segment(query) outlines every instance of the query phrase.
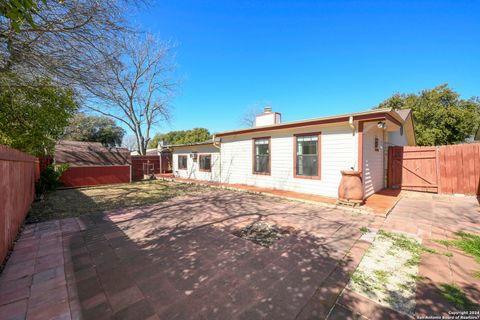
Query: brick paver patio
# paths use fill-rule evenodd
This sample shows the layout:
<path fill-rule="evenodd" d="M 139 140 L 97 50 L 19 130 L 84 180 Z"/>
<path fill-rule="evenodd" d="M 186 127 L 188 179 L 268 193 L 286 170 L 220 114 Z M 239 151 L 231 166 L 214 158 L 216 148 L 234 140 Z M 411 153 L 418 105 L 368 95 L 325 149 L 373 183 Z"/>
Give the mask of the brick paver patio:
<path fill-rule="evenodd" d="M 222 190 L 213 190 L 203 196 L 176 198 L 156 205 L 42 223 L 26 226 L 0 278 L 0 319 L 109 319 L 320 319 L 324 318 L 341 319 L 358 317 L 358 312 L 371 318 L 403 316 L 343 290 L 370 243 L 359 240 L 361 226 L 381 227 L 418 233 L 428 239 L 442 230 L 444 237 L 448 236 L 444 228 L 425 211 L 421 220 L 412 218 L 409 200 L 401 200 L 396 211 L 386 219 L 303 203 Z M 231 234 L 231 230 L 259 220 L 300 231 L 278 241 L 270 248 L 261 247 Z M 470 228 L 478 227 L 478 216 L 465 209 L 460 222 Z M 443 218 L 458 219 L 445 209 Z M 458 260 L 462 264 L 470 261 Z"/>

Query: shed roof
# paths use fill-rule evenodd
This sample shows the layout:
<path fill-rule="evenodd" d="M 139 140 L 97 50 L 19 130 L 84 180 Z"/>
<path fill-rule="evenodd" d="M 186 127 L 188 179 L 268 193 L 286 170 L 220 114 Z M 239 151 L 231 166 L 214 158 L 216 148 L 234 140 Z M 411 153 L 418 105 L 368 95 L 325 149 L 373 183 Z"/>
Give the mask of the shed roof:
<path fill-rule="evenodd" d="M 62 140 L 57 143 L 55 149 L 55 163 L 60 164 L 68 163 L 69 165 L 74 167 L 85 166 L 101 166 L 122 165 L 126 165 L 130 164 L 130 152 L 125 148 L 117 148 L 115 147 L 111 148 L 103 146 L 101 143 L 95 142 L 88 142 L 70 141 Z"/>

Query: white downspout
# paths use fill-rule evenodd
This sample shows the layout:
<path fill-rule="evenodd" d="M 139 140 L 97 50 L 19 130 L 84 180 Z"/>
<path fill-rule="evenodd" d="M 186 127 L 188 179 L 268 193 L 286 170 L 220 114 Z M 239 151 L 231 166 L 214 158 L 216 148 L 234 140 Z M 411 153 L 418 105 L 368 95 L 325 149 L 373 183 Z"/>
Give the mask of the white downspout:
<path fill-rule="evenodd" d="M 355 141 L 355 134 L 356 128 L 354 124 L 353 116 L 351 116 L 349 117 L 349 121 L 348 123 L 350 127 L 352 130 L 352 137 L 354 140 L 353 146 L 357 146 L 357 147 L 352 148 L 352 154 L 353 162 L 351 167 L 354 171 L 355 169 L 356 158 L 357 160 L 358 158 L 358 154 L 357 156 L 358 151 L 358 147 L 357 143 Z M 358 168 L 358 165 L 357 166 Z"/>
<path fill-rule="evenodd" d="M 222 166 L 221 149 L 221 144 L 217 145 L 215 139 L 215 135 L 214 133 L 212 137 L 213 145 L 214 147 L 218 149 L 219 149 L 219 181 L 221 184 L 222 176 Z"/>

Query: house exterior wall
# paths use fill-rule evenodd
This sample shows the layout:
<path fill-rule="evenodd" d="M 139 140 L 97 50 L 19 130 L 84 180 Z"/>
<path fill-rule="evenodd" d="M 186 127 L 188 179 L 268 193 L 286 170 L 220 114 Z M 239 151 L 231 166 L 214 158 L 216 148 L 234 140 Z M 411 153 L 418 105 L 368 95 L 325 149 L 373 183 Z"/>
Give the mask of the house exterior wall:
<path fill-rule="evenodd" d="M 378 128 L 376 122 L 365 123 L 363 134 L 363 171 L 362 175 L 363 179 L 365 194 L 365 198 L 384 188 L 385 178 L 385 168 L 386 164 L 385 160 L 384 137 L 386 134 L 383 129 Z M 375 138 L 378 138 L 378 151 L 375 150 Z"/>
<path fill-rule="evenodd" d="M 341 179 L 341 170 L 348 170 L 352 167 L 356 167 L 357 136 L 353 134 L 347 123 L 332 124 L 315 126 L 271 132 L 261 132 L 257 133 L 223 137 L 221 144 L 221 182 L 233 184 L 245 184 L 268 188 L 287 190 L 333 197 L 337 197 L 339 184 Z M 320 179 L 294 178 L 294 135 L 304 133 L 317 133 L 321 132 L 320 145 L 321 158 L 320 171 L 321 175 Z M 261 175 L 253 174 L 253 149 L 252 138 L 271 136 L 271 170 L 270 175 Z"/>
<path fill-rule="evenodd" d="M 172 151 L 173 169 L 173 174 L 177 177 L 187 179 L 192 179 L 208 181 L 219 182 L 220 180 L 220 150 L 212 145 L 205 146 L 190 146 L 174 147 Z M 209 154 L 211 155 L 211 172 L 200 171 L 198 156 L 196 161 L 189 156 L 196 151 L 198 155 Z M 178 168 L 178 156 L 183 155 L 187 156 L 187 169 L 185 170 Z"/>
<path fill-rule="evenodd" d="M 404 146 L 408 145 L 407 137 L 404 131 L 403 135 L 399 132 L 401 131 L 395 131 L 393 132 L 388 132 L 388 145 L 395 146 Z"/>

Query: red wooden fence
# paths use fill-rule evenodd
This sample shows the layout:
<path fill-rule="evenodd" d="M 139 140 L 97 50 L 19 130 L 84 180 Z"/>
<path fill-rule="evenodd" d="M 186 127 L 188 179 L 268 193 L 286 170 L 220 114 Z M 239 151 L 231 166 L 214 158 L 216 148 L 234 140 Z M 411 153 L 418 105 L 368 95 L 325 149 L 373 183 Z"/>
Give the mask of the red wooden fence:
<path fill-rule="evenodd" d="M 137 155 L 139 156 L 131 156 L 132 172 L 132 180 L 135 181 L 142 180 L 144 175 L 145 174 L 149 174 L 153 173 L 156 174 L 160 173 L 160 156 L 156 155 L 151 155 L 143 156 Z"/>
<path fill-rule="evenodd" d="M 432 192 L 446 194 L 457 194 L 476 195 L 480 194 L 480 144 L 461 144 L 459 145 L 453 145 L 434 147 L 390 147 L 388 159 L 388 186 L 391 188 L 399 188 L 408 190 Z"/>
<path fill-rule="evenodd" d="M 480 143 L 478 144 L 468 144 L 445 146 L 440 147 L 437 154 L 439 167 L 438 169 L 439 181 L 439 193 L 452 194 L 464 194 L 471 195 L 480 194 Z"/>
<path fill-rule="evenodd" d="M 25 153 L 0 145 L 0 263 L 4 260 L 8 251 L 11 247 L 20 228 L 30 208 L 32 202 L 35 196 L 35 182 L 38 175 L 38 162 L 36 158 Z"/>
<path fill-rule="evenodd" d="M 70 167 L 60 178 L 65 187 L 73 187 L 90 186 L 106 184 L 126 183 L 130 183 L 130 165 L 114 165 L 110 166 L 94 166 L 74 167 Z"/>

